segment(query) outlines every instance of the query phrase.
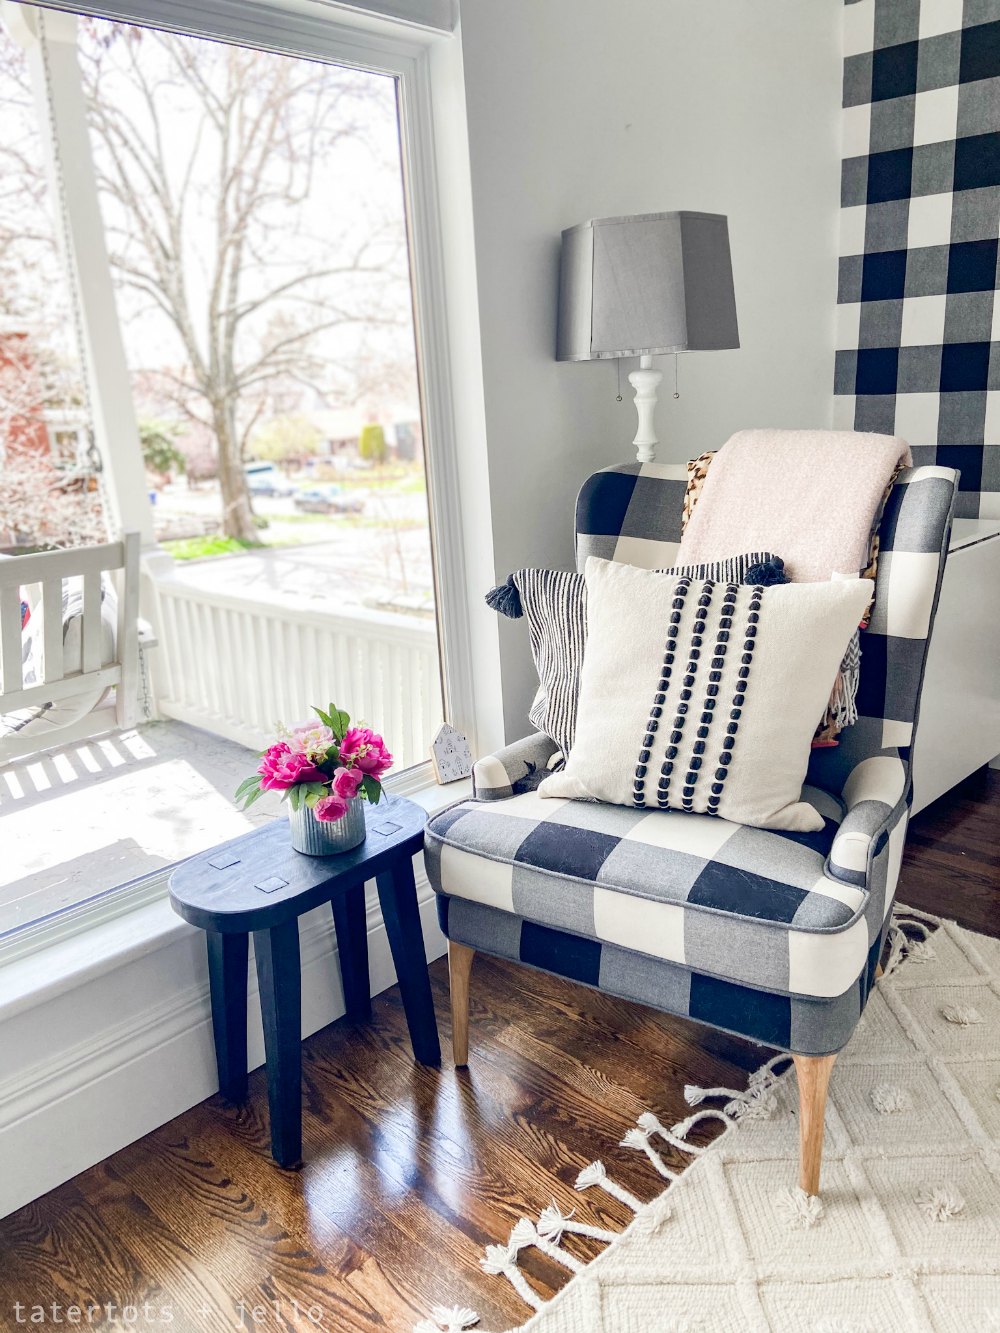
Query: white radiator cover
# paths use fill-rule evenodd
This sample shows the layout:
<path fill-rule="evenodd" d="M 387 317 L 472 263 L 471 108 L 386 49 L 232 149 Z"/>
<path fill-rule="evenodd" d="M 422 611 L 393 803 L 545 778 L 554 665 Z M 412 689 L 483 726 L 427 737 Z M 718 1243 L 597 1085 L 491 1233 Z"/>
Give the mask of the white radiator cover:
<path fill-rule="evenodd" d="M 929 651 L 919 717 L 913 768 L 914 793 L 913 812 L 921 810 L 971 773 L 1000 756 L 1000 520 L 956 519 Z"/>

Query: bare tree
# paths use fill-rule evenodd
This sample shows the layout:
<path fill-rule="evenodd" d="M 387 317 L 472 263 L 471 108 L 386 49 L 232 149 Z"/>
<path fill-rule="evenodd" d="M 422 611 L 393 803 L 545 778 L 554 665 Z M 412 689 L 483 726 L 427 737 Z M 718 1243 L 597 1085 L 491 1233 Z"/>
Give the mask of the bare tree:
<path fill-rule="evenodd" d="M 192 420 L 210 428 L 216 442 L 225 534 L 247 541 L 256 535 L 243 466 L 246 445 L 266 400 L 266 388 L 279 377 L 313 384 L 330 373 L 327 339 L 332 331 L 355 324 L 360 342 L 365 327 L 404 324 L 408 296 L 404 238 L 400 226 L 377 227 L 359 236 L 317 234 L 310 224 L 310 195 L 344 141 L 363 134 L 366 108 L 385 96 L 370 77 L 316 63 L 182 37 L 116 28 L 118 38 L 86 41 L 82 60 L 112 261 L 120 284 L 139 299 L 141 311 L 157 310 L 181 342 L 185 368 L 161 371 L 179 408 Z"/>

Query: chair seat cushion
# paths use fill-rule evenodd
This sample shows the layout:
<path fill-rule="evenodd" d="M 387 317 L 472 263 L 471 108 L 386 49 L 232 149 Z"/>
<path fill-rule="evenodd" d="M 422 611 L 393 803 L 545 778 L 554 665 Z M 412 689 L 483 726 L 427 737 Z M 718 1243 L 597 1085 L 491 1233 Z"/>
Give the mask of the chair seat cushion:
<path fill-rule="evenodd" d="M 823 864 L 843 814 L 839 803 L 829 794 L 810 787 L 804 794 L 824 815 L 824 829 L 808 833 L 755 829 L 704 815 L 625 808 L 591 802 L 540 798 L 533 790 L 500 801 L 462 801 L 430 820 L 425 843 L 428 874 L 437 893 L 478 902 L 545 926 L 682 965 L 699 972 L 782 993 L 815 997 L 839 997 L 855 982 L 865 966 L 870 940 L 865 914 L 868 890 L 826 877 Z"/>

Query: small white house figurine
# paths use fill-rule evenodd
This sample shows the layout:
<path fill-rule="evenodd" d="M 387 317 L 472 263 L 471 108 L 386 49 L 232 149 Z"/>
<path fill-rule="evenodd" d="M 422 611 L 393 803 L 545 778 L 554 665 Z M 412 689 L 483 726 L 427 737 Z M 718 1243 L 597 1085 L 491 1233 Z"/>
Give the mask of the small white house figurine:
<path fill-rule="evenodd" d="M 437 733 L 431 745 L 431 757 L 437 782 L 443 785 L 468 776 L 472 773 L 472 757 L 470 745 L 466 737 L 456 729 L 448 724 L 443 724 Z"/>

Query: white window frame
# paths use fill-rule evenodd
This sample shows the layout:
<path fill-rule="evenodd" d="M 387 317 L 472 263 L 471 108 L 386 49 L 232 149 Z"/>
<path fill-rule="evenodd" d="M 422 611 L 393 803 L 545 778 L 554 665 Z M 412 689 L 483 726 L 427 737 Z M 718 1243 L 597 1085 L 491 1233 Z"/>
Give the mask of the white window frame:
<path fill-rule="evenodd" d="M 445 718 L 464 732 L 477 753 L 472 631 L 465 568 L 461 494 L 446 296 L 444 250 L 432 104 L 431 53 L 435 42 L 458 40 L 450 35 L 458 19 L 455 0 L 361 0 L 357 3 L 323 0 L 48 0 L 38 7 L 115 20 L 385 74 L 397 79 L 402 165 L 407 218 L 419 382 L 424 430 L 441 683 Z M 0 964 L 36 951 L 164 896 L 170 867 L 102 893 L 66 911 L 23 928 L 0 946 Z M 415 766 L 387 785 L 400 794 L 413 794 L 434 784 L 430 762 Z"/>

